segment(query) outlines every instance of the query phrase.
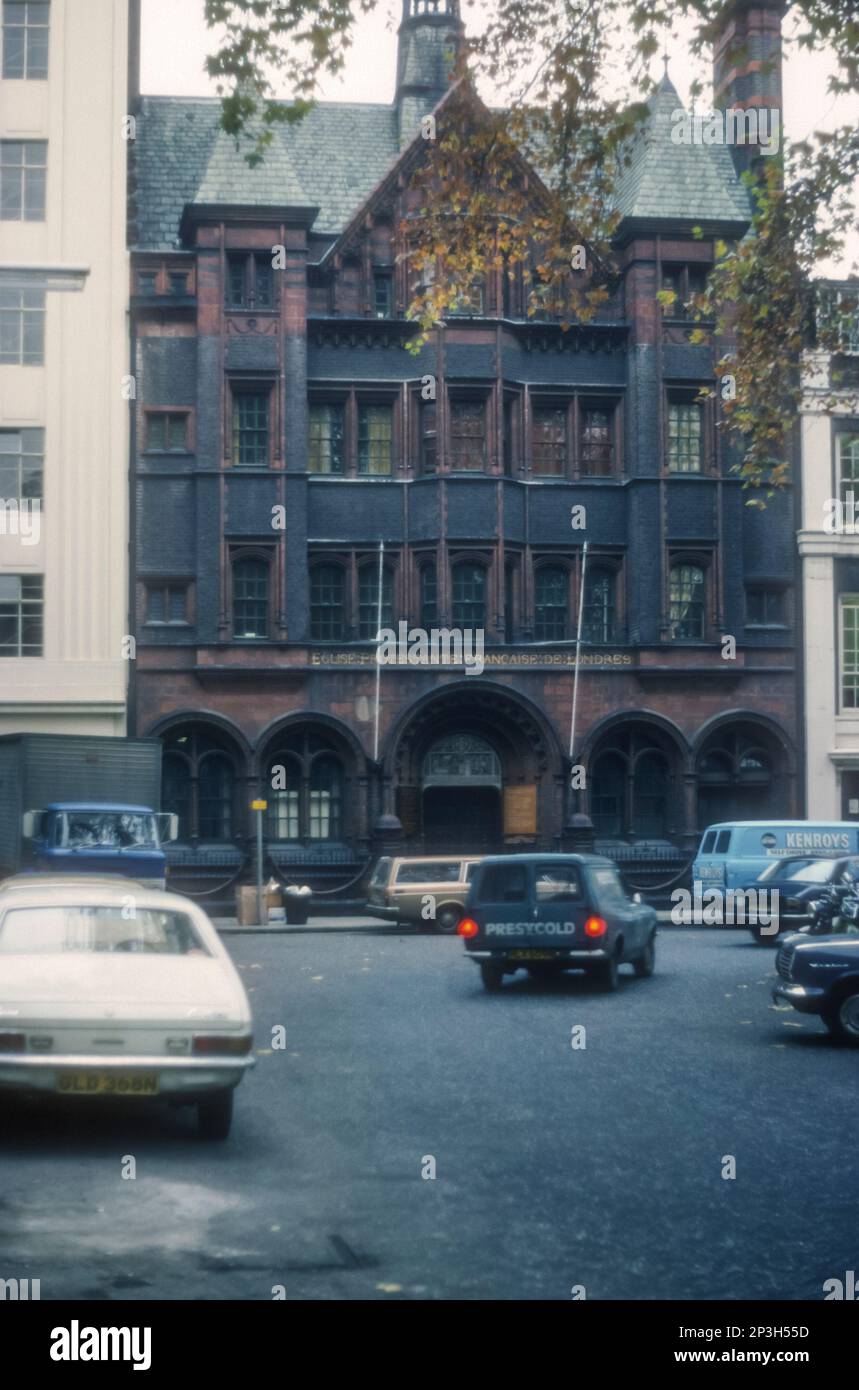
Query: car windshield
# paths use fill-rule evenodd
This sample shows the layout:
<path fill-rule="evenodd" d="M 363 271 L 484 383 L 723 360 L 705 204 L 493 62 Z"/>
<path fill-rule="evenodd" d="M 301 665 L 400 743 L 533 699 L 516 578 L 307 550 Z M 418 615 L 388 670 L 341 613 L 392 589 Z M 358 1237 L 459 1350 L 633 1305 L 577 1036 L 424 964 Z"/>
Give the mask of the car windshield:
<path fill-rule="evenodd" d="M 129 952 L 168 955 L 211 955 L 189 917 L 183 913 L 136 907 L 130 897 L 127 905 L 92 906 L 86 905 L 11 908 L 0 920 L 0 955 L 37 955 L 83 953 Z"/>
<path fill-rule="evenodd" d="M 823 883 L 828 882 L 832 874 L 832 861 L 824 861 L 809 864 L 796 868 L 782 877 L 789 881 L 797 881 L 817 883 Z"/>
<path fill-rule="evenodd" d="M 806 859 L 786 861 L 777 859 L 764 870 L 759 876 L 758 881 L 771 881 L 777 878 L 790 878 L 794 877 L 807 868 L 821 866 L 822 860 L 811 858 Z M 823 861 L 824 868 L 828 861 Z"/>
<path fill-rule="evenodd" d="M 124 849 L 136 848 L 156 849 L 154 818 L 150 816 L 123 812 L 68 812 L 65 816 L 64 849 Z"/>

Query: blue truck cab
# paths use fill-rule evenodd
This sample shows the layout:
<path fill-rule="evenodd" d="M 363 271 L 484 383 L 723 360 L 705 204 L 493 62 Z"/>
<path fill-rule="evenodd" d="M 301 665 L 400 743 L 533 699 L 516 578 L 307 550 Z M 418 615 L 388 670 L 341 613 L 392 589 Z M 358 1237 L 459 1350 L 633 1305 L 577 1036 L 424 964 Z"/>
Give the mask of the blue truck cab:
<path fill-rule="evenodd" d="M 26 858 L 27 867 L 35 872 L 50 873 L 116 874 L 137 880 L 148 886 L 162 888 L 166 887 L 166 858 L 162 844 L 161 820 L 167 822 L 167 838 L 175 838 L 175 816 L 161 817 L 148 806 L 115 802 L 68 802 L 52 802 L 41 810 L 24 813 L 22 831 L 28 850 Z"/>
<path fill-rule="evenodd" d="M 708 889 L 738 890 L 748 886 L 776 859 L 800 854 L 830 858 L 859 854 L 859 822 L 767 821 L 743 821 L 711 825 L 704 833 L 692 869 L 693 893 L 699 884 L 702 892 Z"/>

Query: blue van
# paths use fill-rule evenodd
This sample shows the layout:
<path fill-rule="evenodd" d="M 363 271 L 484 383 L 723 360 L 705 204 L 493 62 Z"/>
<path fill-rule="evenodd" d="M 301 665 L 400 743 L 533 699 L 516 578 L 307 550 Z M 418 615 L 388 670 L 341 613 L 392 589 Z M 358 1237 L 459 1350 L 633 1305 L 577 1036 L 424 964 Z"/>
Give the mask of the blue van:
<path fill-rule="evenodd" d="M 741 889 L 753 881 L 777 858 L 806 854 L 811 857 L 830 858 L 859 854 L 859 822 L 747 821 L 712 825 L 705 831 L 692 867 L 693 893 L 699 884 L 702 892 L 708 888 Z"/>

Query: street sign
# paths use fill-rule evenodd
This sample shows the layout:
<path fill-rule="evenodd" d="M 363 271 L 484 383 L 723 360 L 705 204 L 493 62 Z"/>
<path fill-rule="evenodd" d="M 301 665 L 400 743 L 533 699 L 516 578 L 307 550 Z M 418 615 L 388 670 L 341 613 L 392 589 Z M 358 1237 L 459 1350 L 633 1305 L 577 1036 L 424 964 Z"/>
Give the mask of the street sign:
<path fill-rule="evenodd" d="M 267 801 L 258 799 L 251 802 L 251 809 L 254 811 L 266 811 L 268 807 Z"/>

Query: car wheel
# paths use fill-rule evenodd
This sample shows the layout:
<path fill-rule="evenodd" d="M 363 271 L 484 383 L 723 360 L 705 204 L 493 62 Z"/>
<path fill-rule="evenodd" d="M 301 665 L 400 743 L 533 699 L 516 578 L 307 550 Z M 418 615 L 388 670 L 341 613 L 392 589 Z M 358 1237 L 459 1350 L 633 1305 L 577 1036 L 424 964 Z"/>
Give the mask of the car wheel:
<path fill-rule="evenodd" d="M 462 909 L 456 904 L 446 904 L 438 910 L 436 917 L 436 927 L 439 932 L 445 934 L 454 933 L 462 916 Z"/>
<path fill-rule="evenodd" d="M 228 1137 L 232 1123 L 234 1094 L 232 1088 L 218 1093 L 198 1102 L 198 1126 L 200 1137 L 209 1140 L 222 1140 Z"/>
<path fill-rule="evenodd" d="M 481 962 L 480 967 L 481 978 L 485 989 L 490 992 L 498 992 L 502 987 L 503 983 L 504 973 L 501 967 L 491 962 Z"/>
<path fill-rule="evenodd" d="M 634 974 L 640 978 L 647 978 L 653 975 L 655 968 L 655 938 L 651 935 L 641 955 L 634 963 Z"/>
<path fill-rule="evenodd" d="M 759 924 L 757 923 L 749 927 L 750 933 L 758 946 L 774 947 L 778 944 L 779 934 L 773 933 L 769 930 L 770 924 Z"/>
<path fill-rule="evenodd" d="M 616 951 L 607 961 L 601 964 L 597 971 L 597 978 L 602 989 L 607 992 L 615 992 L 619 987 L 619 959 Z"/>
<path fill-rule="evenodd" d="M 838 997 L 826 1006 L 821 1015 L 826 1026 L 833 1036 L 844 1038 L 859 1044 L 859 991 Z"/>

